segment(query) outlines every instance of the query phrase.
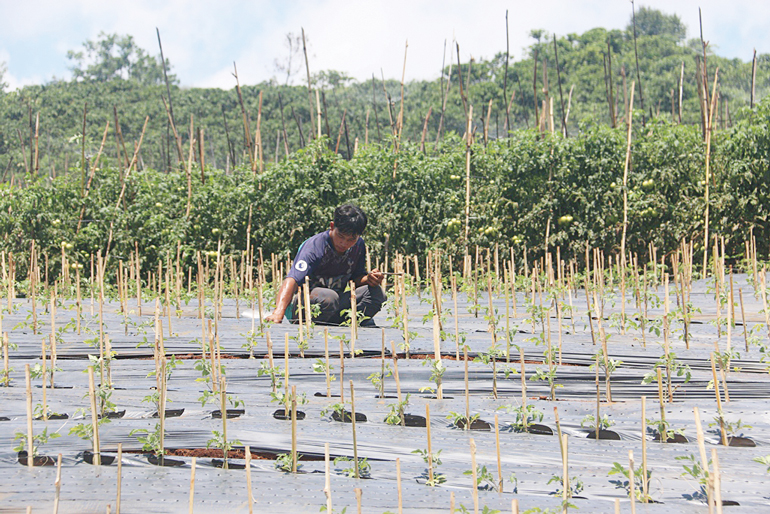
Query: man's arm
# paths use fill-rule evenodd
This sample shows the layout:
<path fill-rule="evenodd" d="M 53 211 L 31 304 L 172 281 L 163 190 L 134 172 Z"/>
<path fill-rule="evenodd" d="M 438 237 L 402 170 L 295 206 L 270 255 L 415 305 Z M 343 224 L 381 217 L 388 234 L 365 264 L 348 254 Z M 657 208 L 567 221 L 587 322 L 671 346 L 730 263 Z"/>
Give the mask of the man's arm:
<path fill-rule="evenodd" d="M 354 280 L 356 287 L 359 287 L 363 285 L 376 286 L 380 286 L 384 278 L 384 274 L 377 269 L 371 271 L 367 274 L 360 277 Z"/>
<path fill-rule="evenodd" d="M 265 321 L 277 323 L 281 323 L 284 317 L 285 311 L 292 299 L 298 288 L 298 285 L 295 279 L 291 277 L 287 277 L 282 283 L 277 296 L 276 304 L 276 308 L 270 315 L 265 318 Z"/>

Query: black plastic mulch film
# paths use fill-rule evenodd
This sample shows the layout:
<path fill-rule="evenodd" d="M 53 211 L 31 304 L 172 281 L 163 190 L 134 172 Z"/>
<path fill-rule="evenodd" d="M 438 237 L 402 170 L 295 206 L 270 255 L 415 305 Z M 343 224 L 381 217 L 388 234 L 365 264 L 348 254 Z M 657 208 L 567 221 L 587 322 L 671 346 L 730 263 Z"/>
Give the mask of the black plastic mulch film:
<path fill-rule="evenodd" d="M 441 452 L 435 469 L 446 480 L 438 487 L 427 487 L 427 466 L 416 450 L 427 449 L 427 432 L 423 426 L 390 426 L 385 419 L 398 402 L 391 346 L 403 343 L 402 331 L 392 327 L 392 301 L 375 320 L 384 327 L 386 376 L 383 399 L 371 376 L 382 371 L 382 328 L 360 328 L 354 348 L 363 352 L 352 359 L 345 345 L 344 384 L 345 409 L 350 410 L 350 380 L 355 388 L 355 412 L 366 415 L 366 421 L 356 421 L 357 454 L 371 465 L 370 479 L 347 478 L 350 462 L 331 463 L 331 487 L 335 511 L 356 509 L 355 487 L 362 489 L 363 512 L 397 512 L 396 459 L 400 459 L 404 512 L 449 512 L 451 491 L 457 510 L 461 504 L 472 511 L 470 438 L 475 441 L 478 466 L 485 466 L 492 480 L 482 480 L 479 488 L 479 506 L 511 512 L 511 499 L 518 499 L 520 512 L 535 507 L 561 509 L 560 482 L 548 481 L 563 474 L 559 437 L 516 431 L 516 408 L 521 406 L 522 381 L 519 347 L 524 353 L 527 403 L 543 413 L 543 432 L 557 432 L 554 407 L 558 408 L 561 430 L 568 435 L 569 477 L 583 489 L 570 501 L 580 512 L 611 512 L 618 497 L 623 511 L 629 511 L 629 497 L 620 474 L 608 475 L 616 462 L 627 468 L 629 450 L 634 450 L 635 468 L 642 466 L 641 397 L 646 396 L 646 417 L 651 421 L 661 419 L 657 380 L 641 383 L 663 355 L 663 336 L 648 332 L 643 343 L 640 329 L 629 325 L 623 334 L 617 324 L 618 305 L 607 302 L 602 322 L 610 358 L 622 362 L 611 375 L 612 404 L 607 403 L 603 363 L 599 370 L 600 414 L 614 423 L 606 428 L 615 440 L 593 439 L 594 422 L 587 415 L 596 415 L 596 355 L 581 290 L 573 299 L 575 320 L 564 314 L 560 330 L 555 310 L 551 310 L 550 335 L 555 357 L 554 402 L 548 380 L 532 380 L 550 369 L 544 357 L 546 338 L 538 318 L 534 332 L 526 311 L 525 293 L 517 293 L 517 316 L 509 319 L 514 333 L 506 360 L 507 340 L 499 334 L 497 363 L 468 362 L 469 411 L 492 430 L 468 430 L 457 428 L 451 419 L 466 413 L 464 362 L 458 361 L 451 296 L 444 296 L 444 328 L 448 338 L 442 342 L 442 400 L 427 388 L 437 388 L 431 380 L 434 346 L 432 320 L 422 321 L 431 305 L 408 298 L 409 328 L 418 336 L 411 341 L 409 360 L 400 348 L 397 362 L 402 396 L 410 395 L 405 413 L 424 418 L 430 405 L 432 452 Z M 693 407 L 699 407 L 707 452 L 718 449 L 722 500 L 740 504 L 729 511 L 770 511 L 769 468 L 754 459 L 770 456 L 770 377 L 759 346 L 768 344 L 761 303 L 743 274 L 734 278 L 744 292 L 747 327 L 753 340 L 747 353 L 739 308 L 730 339 L 735 351 L 727 377 L 729 403 L 716 364 L 724 416 L 740 446 L 722 446 L 710 358 L 716 340 L 724 353 L 727 344 L 726 327 L 717 339 L 715 298 L 702 282 L 695 282 L 691 300 L 694 308 L 688 330 L 690 349 L 685 349 L 680 321 L 671 323 L 670 351 L 689 368 L 690 379 L 674 374 L 671 381 L 674 402 L 665 403 L 665 416 L 672 429 L 682 429 L 685 443 L 656 442 L 655 424 L 646 424 L 647 469 L 650 470 L 649 495 L 656 503 L 636 503 L 637 512 L 705 512 L 707 508 L 699 481 L 684 472 L 691 455 L 700 464 Z M 273 414 L 284 406 L 271 400 L 271 375 L 257 372 L 267 366 L 267 344 L 263 335 L 249 349 L 246 335 L 253 327 L 248 307 L 228 299 L 218 327 L 229 396 L 243 402 L 244 413 L 226 420 L 228 440 L 236 440 L 264 458 L 251 460 L 252 486 L 256 512 L 318 512 L 325 503 L 324 444 L 329 443 L 331 456 L 354 458 L 352 424 L 332 420 L 330 407 L 340 402 L 340 335 L 349 338 L 350 328 L 329 327 L 330 398 L 328 398 L 324 363 L 324 327 L 314 326 L 307 348 L 299 350 L 296 325 L 270 326 L 274 364 L 283 374 L 285 333 L 289 335 L 289 384 L 307 401 L 297 406 L 306 416 L 297 422 L 298 474 L 285 473 L 275 468 L 275 455 L 291 452 L 291 423 Z M 139 329 L 140 321 L 153 320 L 153 304 L 144 304 L 142 318 L 130 313 L 127 335 L 125 319 L 116 302 L 105 304 L 106 332 L 117 355 L 111 366 L 113 404 L 125 413 L 100 427 L 101 449 L 106 461 L 122 442 L 121 512 L 187 512 L 191 457 L 171 457 L 182 462 L 180 467 L 155 466 L 144 453 L 132 429 L 153 430 L 156 408 L 141 400 L 155 389 L 152 327 Z M 45 391 L 49 410 L 69 419 L 34 420 L 34 434 L 56 432 L 62 435 L 40 447 L 40 454 L 54 458 L 62 453 L 62 477 L 58 512 L 103 512 L 116 503 L 117 464 L 94 466 L 85 452 L 91 450 L 91 442 L 68 433 L 75 424 L 91 422 L 88 396 L 88 355 L 98 355 L 98 348 L 86 343 L 96 336 L 67 329 L 57 345 L 55 388 Z M 17 349 L 9 351 L 11 387 L 0 387 L 0 512 L 34 512 L 54 507 L 56 466 L 27 468 L 14 450 L 16 433 L 27 434 L 24 365 L 40 363 L 42 339 L 50 334 L 50 316 L 38 305 L 40 329 L 35 335 L 26 324 L 31 304 L 19 298 L 17 311 L 4 313 L 3 328 Z M 192 302 L 172 318 L 172 337 L 164 326 L 166 354 L 184 356 L 168 381 L 167 410 L 181 410 L 181 415 L 166 418 L 165 448 L 204 449 L 214 430 L 222 431 L 219 395 L 204 405 L 199 401 L 205 386 L 195 365 L 200 360 L 201 321 Z M 219 469 L 211 458 L 197 457 L 194 508 L 199 512 L 249 512 L 244 469 Z M 485 318 L 487 294 L 480 293 L 478 318 L 470 311 L 471 300 L 459 293 L 458 330 L 464 335 L 470 360 L 488 351 L 493 342 Z M 498 418 L 503 492 L 493 490 L 499 480 L 494 422 Z M 69 301 L 57 311 L 57 327 L 65 326 L 75 316 Z M 33 405 L 42 402 L 42 379 L 32 379 Z M 640 324 L 633 298 L 627 297 L 627 317 Z M 647 309 L 649 325 L 662 318 L 662 306 Z M 505 297 L 492 298 L 504 325 Z M 91 320 L 89 299 L 84 300 L 84 319 Z M 93 331 L 98 318 L 83 324 Z"/>

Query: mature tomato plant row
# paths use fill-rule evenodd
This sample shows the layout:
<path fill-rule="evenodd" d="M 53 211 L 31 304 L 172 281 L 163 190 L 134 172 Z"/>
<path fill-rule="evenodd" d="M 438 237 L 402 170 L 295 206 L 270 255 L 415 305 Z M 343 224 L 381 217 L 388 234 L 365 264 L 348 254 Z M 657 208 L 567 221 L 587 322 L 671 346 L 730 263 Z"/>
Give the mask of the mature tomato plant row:
<path fill-rule="evenodd" d="M 192 264 L 195 251 L 215 251 L 219 243 L 229 255 L 245 249 L 250 207 L 252 244 L 268 253 L 294 251 L 305 238 L 327 226 L 335 206 L 348 201 L 359 204 L 371 217 L 366 237 L 370 250 L 377 255 L 395 251 L 418 254 L 436 246 L 460 255 L 464 244 L 466 144 L 456 137 L 448 137 L 435 151 L 421 152 L 418 146 L 404 142 L 396 152 L 391 146 L 365 146 L 349 161 L 329 151 L 322 140 L 255 176 L 248 168 L 237 168 L 229 173 L 217 169 L 193 170 L 189 217 L 186 173 L 135 169 L 125 181 L 125 200 L 118 204 L 123 178 L 108 158 L 102 161 L 87 198 L 82 198 L 80 169 L 54 179 L 32 181 L 22 188 L 0 184 L 0 251 L 25 254 L 34 240 L 47 255 L 58 255 L 63 243 L 80 263 L 105 246 L 113 229 L 111 255 L 126 258 L 138 243 L 144 267 L 154 266 L 169 252 L 175 256 L 179 241 L 187 263 Z M 623 220 L 622 181 L 626 144 L 625 130 L 585 124 L 578 136 L 565 139 L 521 129 L 507 139 L 472 145 L 470 163 L 470 245 L 528 248 L 532 258 L 542 254 L 547 234 L 551 249 L 559 245 L 563 257 L 581 256 L 586 245 L 612 252 L 619 248 Z M 628 188 L 629 208 L 628 248 L 645 254 L 649 242 L 666 252 L 674 249 L 682 238 L 703 238 L 705 146 L 699 128 L 658 121 L 634 132 Z M 712 143 L 711 233 L 727 238 L 728 256 L 739 257 L 751 231 L 763 256 L 770 242 L 767 217 L 770 206 L 770 102 L 764 101 L 751 116 L 730 129 L 717 132 Z M 82 227 L 76 230 L 84 206 Z"/>

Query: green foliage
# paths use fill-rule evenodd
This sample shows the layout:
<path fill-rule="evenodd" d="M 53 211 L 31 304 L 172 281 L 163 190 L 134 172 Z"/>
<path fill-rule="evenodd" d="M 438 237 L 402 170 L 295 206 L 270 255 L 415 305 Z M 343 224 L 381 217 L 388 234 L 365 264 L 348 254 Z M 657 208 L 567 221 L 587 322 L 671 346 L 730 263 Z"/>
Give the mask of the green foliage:
<path fill-rule="evenodd" d="M 401 424 L 403 419 L 404 413 L 405 408 L 409 403 L 410 394 L 408 393 L 401 402 L 397 402 L 392 404 L 388 404 L 389 412 L 385 419 L 386 424 L 394 425 Z"/>
<path fill-rule="evenodd" d="M 519 432 L 527 432 L 529 428 L 533 423 L 542 421 L 544 416 L 542 411 L 532 404 L 528 404 L 525 406 L 519 406 L 505 405 L 498 408 L 498 410 L 506 410 L 507 412 L 516 414 L 516 418 L 512 425 L 514 429 Z"/>
<path fill-rule="evenodd" d="M 604 431 L 616 423 L 608 418 L 608 414 L 603 414 L 598 421 L 599 429 Z M 588 414 L 582 419 L 581 423 L 581 427 L 596 427 L 597 423 L 596 417 L 592 414 Z"/>
<path fill-rule="evenodd" d="M 129 436 L 136 436 L 138 442 L 142 443 L 142 449 L 146 452 L 152 452 L 156 455 L 161 455 L 163 449 L 161 446 L 161 425 L 159 421 L 155 426 L 154 430 L 150 431 L 146 429 L 134 429 L 130 431 Z"/>
<path fill-rule="evenodd" d="M 768 466 L 767 471 L 769 474 L 770 472 L 770 455 L 766 455 L 768 456 L 760 457 L 756 457 L 752 460 L 755 462 Z"/>
<path fill-rule="evenodd" d="M 32 453 L 33 457 L 38 455 L 39 447 L 47 443 L 49 440 L 57 438 L 61 436 L 58 432 L 48 433 L 48 426 L 40 434 L 33 434 L 33 448 Z M 14 441 L 19 441 L 19 444 L 14 449 L 15 452 L 19 452 L 26 449 L 27 439 L 27 434 L 23 432 L 15 432 Z"/>
<path fill-rule="evenodd" d="M 342 463 L 351 463 L 350 467 L 341 468 L 342 473 L 351 478 L 356 478 L 356 464 L 353 459 L 343 456 L 334 458 L 334 465 L 336 466 Z M 362 458 L 357 461 L 358 473 L 359 478 L 371 478 L 371 466 L 368 462 L 367 458 Z"/>
<path fill-rule="evenodd" d="M 291 454 L 285 453 L 276 455 L 275 468 L 284 472 L 292 472 L 293 464 Z M 297 470 L 299 470 L 302 465 L 298 463 L 302 456 L 297 453 Z"/>
<path fill-rule="evenodd" d="M 132 36 L 128 35 L 108 34 L 100 31 L 96 41 L 86 40 L 81 51 L 67 51 L 67 58 L 75 63 L 70 69 L 75 80 L 87 80 L 103 82 L 115 79 L 121 79 L 135 81 L 140 84 L 147 85 L 160 84 L 164 81 L 162 64 L 159 57 L 150 56 L 141 48 L 137 46 Z M 170 75 L 168 80 L 172 83 L 178 82 L 174 75 Z M 167 59 L 166 66 L 171 67 Z"/>
<path fill-rule="evenodd" d="M 652 499 L 649 493 L 649 487 L 652 471 L 648 470 L 646 480 L 648 488 L 648 494 L 646 498 L 644 494 L 643 481 L 643 469 L 640 467 L 634 470 L 634 488 L 636 500 L 642 502 Z M 630 473 L 629 469 L 624 467 L 619 462 L 614 462 L 613 467 L 608 473 L 609 476 L 616 475 L 622 475 L 626 480 L 619 479 L 611 482 L 615 484 L 617 488 L 624 489 L 630 497 Z"/>

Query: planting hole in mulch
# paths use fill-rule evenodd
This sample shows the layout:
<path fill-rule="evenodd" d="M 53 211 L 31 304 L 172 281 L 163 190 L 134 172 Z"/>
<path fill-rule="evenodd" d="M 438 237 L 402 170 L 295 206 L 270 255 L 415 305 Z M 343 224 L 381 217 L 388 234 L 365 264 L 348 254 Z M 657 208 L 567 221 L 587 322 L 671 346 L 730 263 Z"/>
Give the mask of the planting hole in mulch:
<path fill-rule="evenodd" d="M 411 427 L 426 427 L 426 418 L 422 416 L 409 414 L 404 414 L 404 426 Z M 402 424 L 398 423 L 393 426 L 399 426 Z"/>
<path fill-rule="evenodd" d="M 433 400 L 440 399 L 436 396 L 425 396 L 424 399 L 428 399 Z M 441 400 L 449 400 L 454 399 L 454 397 L 446 396 L 442 396 Z"/>
<path fill-rule="evenodd" d="M 68 386 L 56 385 L 52 386 L 50 385 L 46 385 L 47 390 L 48 389 L 73 389 L 74 386 Z M 36 385 L 32 387 L 42 389 L 42 385 Z"/>
<path fill-rule="evenodd" d="M 50 420 L 60 420 L 69 419 L 69 417 L 66 413 L 64 414 L 57 413 L 53 413 L 48 415 L 47 419 Z M 38 417 L 33 418 L 38 421 L 43 419 L 42 416 L 38 416 Z"/>
<path fill-rule="evenodd" d="M 107 412 L 105 416 L 108 419 L 118 419 L 123 418 L 126 412 L 125 410 L 123 410 L 119 411 Z M 98 417 L 100 420 L 102 417 L 100 414 Z"/>
<path fill-rule="evenodd" d="M 735 447 L 756 447 L 756 443 L 751 439 L 744 437 L 734 436 L 730 436 L 726 439 L 728 439 L 728 446 Z"/>
<path fill-rule="evenodd" d="M 110 465 L 115 461 L 117 455 L 105 455 L 104 453 L 100 453 L 100 464 L 105 466 Z M 94 464 L 94 453 L 90 451 L 84 451 L 83 456 L 85 462 L 89 464 Z"/>
<path fill-rule="evenodd" d="M 534 424 L 529 426 L 528 431 L 529 433 L 537 435 L 553 435 L 553 430 L 549 427 L 545 425 L 541 424 Z"/>
<path fill-rule="evenodd" d="M 228 458 L 227 469 L 236 469 L 241 470 L 246 468 L 245 463 L 241 463 L 231 462 Z M 212 459 L 211 463 L 215 467 L 225 469 L 225 461 L 222 459 Z"/>
<path fill-rule="evenodd" d="M 167 409 L 165 412 L 165 418 L 180 417 L 184 412 L 184 408 L 180 409 Z M 159 418 L 159 414 L 157 411 L 150 417 L 155 418 Z"/>
<path fill-rule="evenodd" d="M 669 437 L 665 442 L 668 443 L 685 444 L 689 443 L 688 438 L 681 434 L 675 433 L 674 435 Z M 660 434 L 656 432 L 653 441 L 657 442 L 661 442 Z"/>
<path fill-rule="evenodd" d="M 185 461 L 174 459 L 169 459 L 168 457 L 155 455 L 156 454 L 151 454 L 147 456 L 148 462 L 152 464 L 157 466 L 170 467 L 179 467 L 184 465 Z"/>
<path fill-rule="evenodd" d="M 604 440 L 614 440 L 618 441 L 621 440 L 620 435 L 616 432 L 609 430 L 599 430 L 599 439 Z M 596 439 L 596 435 L 595 431 L 589 431 L 587 438 L 590 439 Z"/>
<path fill-rule="evenodd" d="M 226 409 L 226 415 L 227 419 L 231 419 L 239 417 L 245 413 L 245 409 Z M 212 418 L 217 419 L 221 419 L 222 415 L 221 410 L 216 410 L 212 412 Z"/>
<path fill-rule="evenodd" d="M 42 456 L 38 455 L 33 457 L 33 466 L 53 466 L 56 464 L 56 460 L 49 456 Z M 18 452 L 18 463 L 24 466 L 28 466 L 28 458 L 26 450 L 21 450 L 23 451 Z"/>
<path fill-rule="evenodd" d="M 736 501 L 730 500 L 722 500 L 722 506 L 740 506 L 740 503 Z"/>
<path fill-rule="evenodd" d="M 317 392 L 313 394 L 316 397 L 327 397 L 327 396 L 326 393 Z M 338 398 L 341 396 L 338 394 L 330 394 L 332 395 L 328 396 L 330 398 Z"/>
<path fill-rule="evenodd" d="M 287 416 L 285 409 L 277 409 L 273 414 L 273 418 L 280 420 L 284 420 L 291 421 L 291 412 L 290 410 Z M 305 419 L 306 415 L 303 411 L 298 410 L 296 413 L 297 420 L 301 420 Z M 230 417 L 228 410 L 228 418 Z"/>
<path fill-rule="evenodd" d="M 10 421 L 10 418 L 6 417 L 0 417 L 0 421 Z"/>
<path fill-rule="evenodd" d="M 342 416 L 336 411 L 333 412 L 331 417 L 336 421 L 341 422 L 352 423 L 351 414 L 349 411 L 345 410 Z M 365 414 L 356 412 L 355 417 L 355 422 L 366 422 L 367 418 Z"/>
<path fill-rule="evenodd" d="M 470 430 L 483 431 L 491 431 L 491 425 L 489 422 L 479 419 L 475 419 L 470 424 Z M 460 429 L 465 429 L 466 425 L 466 421 L 463 417 L 456 422 L 456 427 Z"/>

